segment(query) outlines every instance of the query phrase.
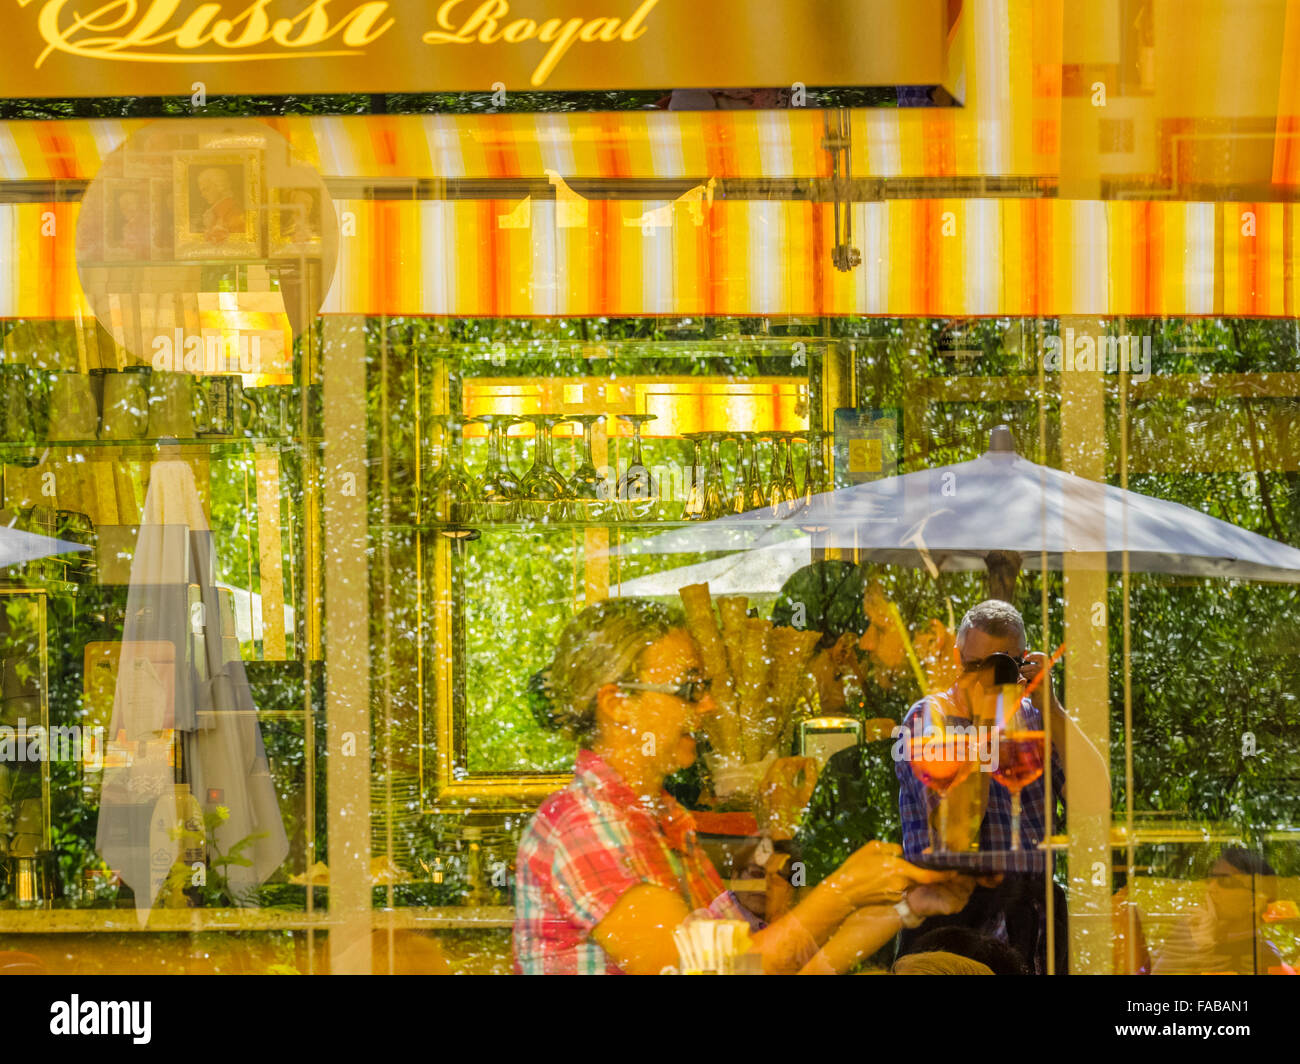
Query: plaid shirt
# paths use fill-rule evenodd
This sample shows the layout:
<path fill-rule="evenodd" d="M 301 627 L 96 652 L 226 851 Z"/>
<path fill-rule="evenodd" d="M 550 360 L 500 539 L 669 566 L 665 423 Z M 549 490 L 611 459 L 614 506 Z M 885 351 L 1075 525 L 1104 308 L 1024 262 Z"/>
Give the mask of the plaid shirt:
<path fill-rule="evenodd" d="M 919 855 L 930 845 L 929 814 L 938 807 L 938 796 L 930 792 L 912 771 L 906 743 L 903 747 L 904 757 L 896 759 L 895 768 L 900 785 L 899 808 L 902 825 L 904 856 L 909 859 Z M 995 780 L 990 779 L 985 814 L 980 828 L 979 847 L 981 851 L 1009 851 L 1011 837 L 1011 796 L 1009 791 Z M 1021 790 L 1021 847 L 1031 851 L 1045 838 L 1045 783 L 1041 777 Z M 1023 699 L 1012 721 L 1024 730 L 1042 730 L 1042 714 L 1030 699 Z M 1034 959 L 1035 970 L 1042 975 L 1046 970 L 1046 908 L 1040 903 L 1036 905 L 1039 927 L 1037 955 Z M 1066 781 L 1057 747 L 1052 748 L 1052 791 L 1054 800 L 1065 801 L 1061 796 Z M 953 725 L 971 723 L 969 718 L 945 715 L 932 698 L 929 710 L 931 720 Z M 927 699 L 922 699 L 911 707 L 902 724 L 910 734 L 923 718 L 917 717 L 926 709 Z"/>
<path fill-rule="evenodd" d="M 515 967 L 520 974 L 622 974 L 590 934 L 630 889 L 643 884 L 657 885 L 680 895 L 691 910 L 705 909 L 710 917 L 754 920 L 725 887 L 707 856 L 697 844 L 693 818 L 664 791 L 664 814 L 657 819 L 613 770 L 589 750 L 578 753 L 574 780 L 542 804 L 521 840 L 517 858 L 514 939 Z"/>

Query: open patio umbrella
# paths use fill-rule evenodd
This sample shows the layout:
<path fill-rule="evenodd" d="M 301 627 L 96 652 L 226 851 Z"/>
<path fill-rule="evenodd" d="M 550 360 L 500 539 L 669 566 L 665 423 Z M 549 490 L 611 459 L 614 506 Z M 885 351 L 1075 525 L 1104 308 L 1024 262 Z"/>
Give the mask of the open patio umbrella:
<path fill-rule="evenodd" d="M 90 550 L 89 546 L 29 532 L 7 525 L 0 525 L 0 568 L 24 563 L 40 558 L 59 554 Z"/>
<path fill-rule="evenodd" d="M 761 510 L 626 544 L 625 551 L 667 553 L 765 549 L 809 535 L 815 547 L 854 548 L 875 562 L 926 568 L 932 572 L 990 570 L 992 594 L 1009 598 L 1018 568 L 1040 568 L 1061 569 L 1066 558 L 1119 571 L 1126 553 L 1129 570 L 1300 584 L 1300 550 L 1181 505 L 1090 480 L 1026 460 L 1015 453 L 1009 428 L 1001 425 L 992 432 L 989 452 L 972 461 L 913 472 L 814 496 L 801 511 L 780 520 Z"/>

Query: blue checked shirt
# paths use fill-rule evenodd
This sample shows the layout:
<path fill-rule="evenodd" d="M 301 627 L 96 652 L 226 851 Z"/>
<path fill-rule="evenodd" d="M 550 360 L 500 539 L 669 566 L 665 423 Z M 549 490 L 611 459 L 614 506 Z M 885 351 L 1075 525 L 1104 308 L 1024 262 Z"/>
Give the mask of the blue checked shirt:
<path fill-rule="evenodd" d="M 905 757 L 896 760 L 896 773 L 900 783 L 899 804 L 905 858 L 910 859 L 922 853 L 930 844 L 929 816 L 938 806 L 938 796 L 929 791 L 913 772 L 909 760 Z M 990 779 L 987 805 L 979 836 L 980 851 L 1008 851 L 1011 839 L 1011 795 L 1004 786 Z M 1021 846 L 1026 849 L 1034 848 L 1045 837 L 1045 788 L 1042 777 L 1022 790 Z M 1026 730 L 1039 730 L 1043 727 L 1041 714 L 1029 699 L 1023 699 L 1015 723 Z M 1053 799 L 1059 798 L 1066 781 L 1057 750 L 1053 747 L 1052 762 Z M 903 720 L 903 725 L 911 735 L 916 717 L 926 706 L 924 698 L 912 706 Z M 970 724 L 969 719 L 951 716 L 946 718 L 948 724 Z"/>

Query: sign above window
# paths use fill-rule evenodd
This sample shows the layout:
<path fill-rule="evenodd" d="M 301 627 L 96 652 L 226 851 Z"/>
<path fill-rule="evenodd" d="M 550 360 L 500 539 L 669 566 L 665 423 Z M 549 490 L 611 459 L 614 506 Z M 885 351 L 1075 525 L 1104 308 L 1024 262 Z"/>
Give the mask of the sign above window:
<path fill-rule="evenodd" d="M 21 0 L 5 20 L 7 61 L 0 68 L 0 97 L 138 96 L 321 93 L 507 92 L 806 86 L 928 86 L 949 84 L 948 53 L 962 5 L 956 0 L 775 0 L 524 0 Z"/>

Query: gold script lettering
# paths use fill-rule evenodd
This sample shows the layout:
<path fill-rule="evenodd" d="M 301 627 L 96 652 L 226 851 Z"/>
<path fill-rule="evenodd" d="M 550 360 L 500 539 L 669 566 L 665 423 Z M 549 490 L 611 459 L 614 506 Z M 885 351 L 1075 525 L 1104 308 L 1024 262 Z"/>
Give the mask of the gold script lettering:
<path fill-rule="evenodd" d="M 212 36 L 213 40 L 225 47 L 237 48 L 255 45 L 265 39 L 270 24 L 264 9 L 269 0 L 259 0 L 233 19 L 220 21 L 213 27 Z M 231 40 L 232 31 L 241 21 L 245 23 L 243 32 L 237 39 Z"/>
<path fill-rule="evenodd" d="M 477 29 L 479 43 L 494 43 L 498 38 L 491 36 L 497 25 L 497 21 L 509 12 L 509 0 L 487 0 L 479 5 L 457 30 L 452 19 L 452 12 L 463 0 L 445 0 L 436 13 L 437 24 L 449 32 L 428 31 L 422 37 L 423 43 L 473 43 Z"/>
<path fill-rule="evenodd" d="M 234 18 L 220 18 L 225 5 L 219 2 L 201 4 L 186 15 L 179 26 L 174 25 L 181 0 L 110 0 L 86 14 L 71 9 L 73 0 L 44 0 L 36 24 L 46 47 L 34 64 L 38 69 L 53 51 L 80 57 L 162 63 L 224 62 L 292 58 L 308 50 L 312 56 L 345 56 L 373 42 L 393 26 L 388 0 L 365 0 L 334 22 L 327 11 L 329 0 L 314 0 L 295 17 L 270 21 L 265 10 L 270 0 L 255 0 Z M 279 47 L 233 54 L 221 49 L 254 49 L 269 42 Z M 336 37 L 345 48 L 322 49 L 318 46 Z"/>
<path fill-rule="evenodd" d="M 426 32 L 421 39 L 425 44 L 523 43 L 534 38 L 550 46 L 529 79 L 532 85 L 541 86 L 575 43 L 631 43 L 646 33 L 645 20 L 659 0 L 645 0 L 624 23 L 615 17 L 603 16 L 588 19 L 573 17 L 568 19 L 550 18 L 537 25 L 532 19 L 520 18 L 498 28 L 510 11 L 509 0 L 484 0 L 457 26 L 454 12 L 463 0 L 445 0 L 437 9 L 435 18 L 438 29 Z"/>

